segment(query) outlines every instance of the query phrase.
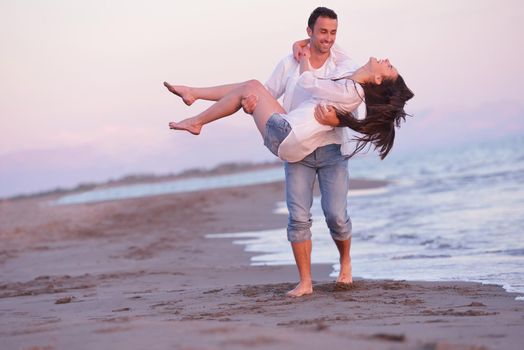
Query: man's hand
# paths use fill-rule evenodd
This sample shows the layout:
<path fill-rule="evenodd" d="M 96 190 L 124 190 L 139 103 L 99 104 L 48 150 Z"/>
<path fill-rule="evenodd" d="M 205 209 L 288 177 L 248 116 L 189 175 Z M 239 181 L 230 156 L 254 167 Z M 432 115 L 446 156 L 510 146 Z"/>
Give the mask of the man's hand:
<path fill-rule="evenodd" d="M 315 110 L 314 115 L 316 120 L 321 124 L 336 127 L 340 125 L 340 121 L 336 115 L 336 111 L 333 106 L 328 105 L 323 107 L 322 105 L 318 104 L 315 108 Z"/>
<path fill-rule="evenodd" d="M 256 95 L 249 95 L 247 96 L 242 98 L 241 103 L 243 110 L 246 114 L 252 114 L 254 111 L 256 107 L 258 100 L 258 96 Z"/>

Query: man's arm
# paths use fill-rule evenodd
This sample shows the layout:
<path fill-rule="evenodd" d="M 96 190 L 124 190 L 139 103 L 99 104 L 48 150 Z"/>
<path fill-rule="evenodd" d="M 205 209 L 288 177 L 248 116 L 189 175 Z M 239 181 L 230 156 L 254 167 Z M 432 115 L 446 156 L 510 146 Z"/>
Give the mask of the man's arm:
<path fill-rule="evenodd" d="M 266 88 L 275 99 L 280 98 L 284 94 L 287 82 L 289 66 L 294 60 L 290 57 L 286 57 L 278 63 L 270 77 L 265 84 Z M 249 95 L 244 97 L 241 101 L 241 103 L 243 110 L 246 114 L 252 114 L 255 108 L 258 101 L 258 96 L 253 95 Z"/>
<path fill-rule="evenodd" d="M 287 80 L 287 74 L 290 58 L 286 57 L 278 63 L 268 80 L 266 81 L 265 85 L 267 89 L 275 99 L 279 98 L 284 94 L 286 86 Z"/>
<path fill-rule="evenodd" d="M 335 108 L 341 111 L 350 112 L 354 112 L 362 102 L 361 94 L 363 96 L 363 91 L 357 91 L 362 88 L 354 84 L 349 80 L 334 81 L 329 79 L 321 79 L 317 78 L 310 72 L 304 72 L 301 76 L 296 86 L 306 91 L 319 100 L 325 100 L 336 105 L 334 106 L 323 106 L 317 105 L 314 114 L 317 121 L 321 124 L 334 127 L 344 125 L 343 121 L 338 118 Z"/>

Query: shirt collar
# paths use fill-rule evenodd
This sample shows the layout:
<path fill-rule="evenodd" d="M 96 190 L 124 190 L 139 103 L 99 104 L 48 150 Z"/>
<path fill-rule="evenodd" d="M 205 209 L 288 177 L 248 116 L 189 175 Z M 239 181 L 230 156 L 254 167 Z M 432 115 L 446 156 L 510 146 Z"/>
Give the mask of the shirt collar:
<path fill-rule="evenodd" d="M 329 79 L 339 77 L 337 76 L 341 73 L 340 72 L 337 66 L 337 59 L 336 54 L 333 49 L 332 47 L 330 50 L 330 54 L 328 58 L 325 63 L 325 75 L 327 76 L 321 77 L 318 78 L 327 78 Z"/>

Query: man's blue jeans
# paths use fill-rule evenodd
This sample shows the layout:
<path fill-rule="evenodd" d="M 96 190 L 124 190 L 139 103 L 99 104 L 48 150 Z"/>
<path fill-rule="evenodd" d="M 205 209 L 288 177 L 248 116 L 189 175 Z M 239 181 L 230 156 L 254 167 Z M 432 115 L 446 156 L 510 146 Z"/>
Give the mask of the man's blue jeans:
<path fill-rule="evenodd" d="M 293 243 L 311 239 L 311 215 L 310 211 L 313 199 L 313 190 L 315 179 L 318 173 L 319 186 L 321 194 L 321 204 L 332 238 L 336 240 L 345 240 L 350 238 L 352 225 L 347 212 L 347 197 L 349 186 L 348 160 L 340 153 L 340 145 L 333 144 L 318 148 L 300 162 L 292 163 L 285 162 L 286 188 L 286 199 L 289 215 L 287 232 L 289 241 Z"/>

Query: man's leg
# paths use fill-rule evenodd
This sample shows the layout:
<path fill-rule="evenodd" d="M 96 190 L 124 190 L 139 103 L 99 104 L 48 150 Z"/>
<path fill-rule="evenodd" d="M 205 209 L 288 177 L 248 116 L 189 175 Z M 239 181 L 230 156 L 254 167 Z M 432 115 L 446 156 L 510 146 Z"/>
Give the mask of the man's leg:
<path fill-rule="evenodd" d="M 312 248 L 311 237 L 311 217 L 310 210 L 313 198 L 313 187 L 316 175 L 316 169 L 307 165 L 307 158 L 299 163 L 285 163 L 286 183 L 286 201 L 289 213 L 288 230 L 288 240 L 290 241 L 300 277 L 300 282 L 295 288 L 286 294 L 290 296 L 297 297 L 312 293 L 311 264 L 311 252 Z"/>
<path fill-rule="evenodd" d="M 349 176 L 347 164 L 347 160 L 340 153 L 340 149 L 339 145 L 329 145 L 321 148 L 317 151 L 319 166 L 318 173 L 321 196 L 321 205 L 332 237 L 336 245 L 340 255 L 340 272 L 336 282 L 348 284 L 352 282 L 351 259 L 350 255 L 351 239 L 351 221 L 347 213 L 347 197 L 349 186 Z"/>
<path fill-rule="evenodd" d="M 336 282 L 346 284 L 352 284 L 352 270 L 350 253 L 351 243 L 351 237 L 346 240 L 339 240 L 333 239 L 336 245 L 339 252 L 340 271 Z"/>
<path fill-rule="evenodd" d="M 298 268 L 300 281 L 298 285 L 292 290 L 287 292 L 287 296 L 298 297 L 308 294 L 311 294 L 313 290 L 312 286 L 311 267 L 311 261 L 312 243 L 311 238 L 303 241 L 291 243 L 292 249 L 297 267 Z"/>

